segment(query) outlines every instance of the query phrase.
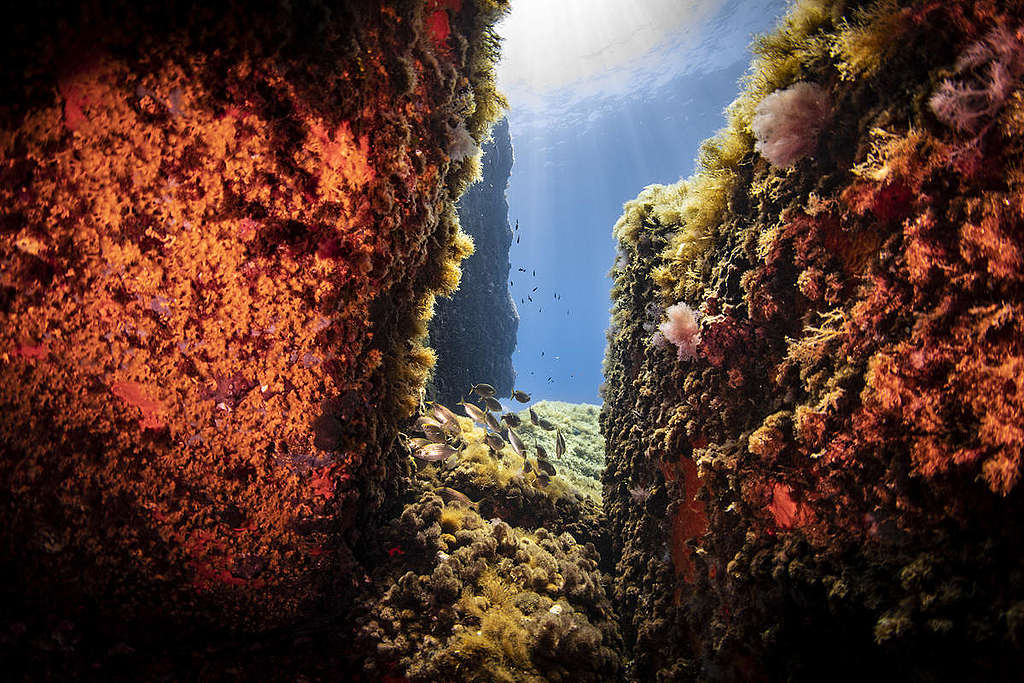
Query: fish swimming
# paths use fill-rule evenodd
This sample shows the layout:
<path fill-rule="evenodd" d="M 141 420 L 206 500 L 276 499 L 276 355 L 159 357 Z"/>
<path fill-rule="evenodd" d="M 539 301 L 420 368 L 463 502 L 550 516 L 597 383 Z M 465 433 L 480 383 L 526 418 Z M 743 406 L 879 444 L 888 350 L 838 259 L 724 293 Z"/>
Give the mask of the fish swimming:
<path fill-rule="evenodd" d="M 464 504 L 468 507 L 475 507 L 478 503 L 473 502 L 469 497 L 457 490 L 449 487 L 440 487 L 434 491 L 447 503 L 456 502 Z"/>
<path fill-rule="evenodd" d="M 482 410 L 474 404 L 466 402 L 460 402 L 459 405 L 462 405 L 466 413 L 470 418 L 479 423 L 485 424 L 485 411 Z"/>
<path fill-rule="evenodd" d="M 471 393 L 475 393 L 481 397 L 492 397 L 496 395 L 497 391 L 492 385 L 484 383 L 473 384 L 470 390 Z"/>
<path fill-rule="evenodd" d="M 514 413 L 508 412 L 510 413 L 505 413 L 501 416 L 501 420 L 507 424 L 512 427 L 516 427 L 520 426 L 522 422 L 520 417 Z"/>
<path fill-rule="evenodd" d="M 534 425 L 539 425 L 539 418 L 532 408 L 530 408 L 529 413 L 531 421 Z"/>
<path fill-rule="evenodd" d="M 526 457 L 525 447 L 521 439 L 511 427 L 508 427 L 507 434 L 508 440 L 515 452 L 521 457 Z"/>
<path fill-rule="evenodd" d="M 531 396 L 527 393 L 519 390 L 516 390 L 512 392 L 511 398 L 521 403 L 526 403 L 531 400 Z"/>
<path fill-rule="evenodd" d="M 488 410 L 500 413 L 502 411 L 502 407 L 499 401 L 498 401 L 492 396 L 486 396 L 481 398 L 487 411 Z"/>
<path fill-rule="evenodd" d="M 555 447 L 556 458 L 560 458 L 565 453 L 566 449 L 566 445 L 563 437 L 560 430 L 557 430 L 556 433 L 556 449 Z"/>
<path fill-rule="evenodd" d="M 499 421 L 495 418 L 493 414 L 489 412 L 484 412 L 484 424 L 489 428 L 497 432 L 501 430 L 501 425 Z"/>
<path fill-rule="evenodd" d="M 487 433 L 484 439 L 487 445 L 495 451 L 499 451 L 503 449 L 505 445 L 505 442 L 499 434 L 493 433 Z"/>
<path fill-rule="evenodd" d="M 457 453 L 455 449 L 443 443 L 432 443 L 416 449 L 411 453 L 416 458 L 432 462 L 444 461 Z"/>

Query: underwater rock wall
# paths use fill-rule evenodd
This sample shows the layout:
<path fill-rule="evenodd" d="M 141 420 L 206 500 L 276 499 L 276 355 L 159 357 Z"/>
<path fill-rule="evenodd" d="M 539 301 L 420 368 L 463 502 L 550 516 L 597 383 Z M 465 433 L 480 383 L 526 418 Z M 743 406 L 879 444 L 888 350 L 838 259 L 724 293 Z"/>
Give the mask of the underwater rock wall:
<path fill-rule="evenodd" d="M 421 344 L 435 295 L 454 291 L 471 242 L 459 229 L 454 203 L 479 171 L 479 148 L 501 107 L 491 72 L 499 44 L 490 27 L 507 6 L 502 0 L 237 3 L 208 5 L 97 1 L 48 3 L 5 20 L 2 37 L 4 102 L 0 111 L 0 562 L 0 644 L 10 671 L 45 677 L 100 676 L 133 652 L 153 676 L 215 651 L 227 633 L 259 632 L 337 613 L 358 580 L 348 548 L 408 465 L 391 450 L 399 422 L 414 412 L 433 354 Z"/>
<path fill-rule="evenodd" d="M 353 616 L 355 651 L 362 655 L 368 680 L 387 680 L 389 676 L 411 681 L 622 681 L 622 646 L 601 563 L 602 529 L 600 506 L 565 479 L 562 467 L 550 474 L 541 467 L 541 454 L 530 444 L 520 451 L 469 418 L 446 418 L 446 438 L 434 438 L 428 449 L 451 443 L 447 460 L 432 462 L 420 451 L 415 474 L 403 486 L 404 498 L 388 512 L 389 521 L 362 550 L 369 578 Z M 418 452 L 413 439 L 408 440 L 410 452 Z M 572 424 L 558 421 L 559 428 L 568 429 Z"/>
<path fill-rule="evenodd" d="M 760 38 L 745 91 L 728 109 L 728 126 L 701 148 L 697 175 L 670 186 L 653 185 L 628 204 L 614 231 L 621 246 L 615 265 L 602 429 L 606 439 L 605 505 L 614 543 L 616 609 L 636 680 L 817 680 L 909 677 L 913 680 L 1007 680 L 1017 677 L 1024 651 L 1021 459 L 1024 442 L 1024 92 L 1024 5 L 1019 2 L 883 2 L 800 1 L 773 34 Z"/>
<path fill-rule="evenodd" d="M 513 161 L 513 153 L 507 119 L 502 119 L 492 129 L 492 139 L 483 145 L 482 178 L 464 193 L 458 203 L 459 220 L 463 230 L 473 238 L 474 253 L 463 262 L 460 288 L 448 298 L 439 298 L 429 329 L 429 344 L 438 357 L 428 385 L 428 397 L 443 404 L 452 405 L 468 396 L 470 388 L 480 381 L 494 386 L 500 396 L 511 396 L 515 374 L 511 357 L 515 348 L 519 317 L 507 286 L 510 268 L 509 253 L 513 235 L 508 220 L 508 206 L 505 194 Z"/>

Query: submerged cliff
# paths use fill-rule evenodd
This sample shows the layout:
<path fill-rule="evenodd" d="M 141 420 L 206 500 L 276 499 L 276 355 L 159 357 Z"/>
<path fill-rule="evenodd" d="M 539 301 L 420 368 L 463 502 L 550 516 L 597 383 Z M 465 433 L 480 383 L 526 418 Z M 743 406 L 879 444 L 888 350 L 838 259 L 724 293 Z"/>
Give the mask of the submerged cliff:
<path fill-rule="evenodd" d="M 701 148 L 697 175 L 671 186 L 648 186 L 626 209 L 614 230 L 621 247 L 615 266 L 602 427 L 606 440 L 605 505 L 615 546 L 615 601 L 636 680 L 819 680 L 909 677 L 914 680 L 1008 680 L 1018 676 L 1024 652 L 1021 460 L 1024 444 L 1024 177 L 1024 28 L 1021 2 L 835 2 L 813 0 L 797 3 L 776 32 L 759 40 L 745 91 L 728 110 L 728 127 Z"/>
<path fill-rule="evenodd" d="M 492 129 L 492 139 L 483 145 L 482 178 L 464 193 L 457 204 L 462 230 L 473 238 L 474 253 L 463 262 L 460 288 L 449 297 L 439 298 L 429 328 L 429 344 L 438 357 L 428 385 L 428 395 L 439 402 L 452 405 L 466 397 L 473 383 L 485 382 L 494 386 L 500 396 L 511 396 L 515 376 L 511 357 L 516 345 L 518 314 L 508 290 L 510 265 L 509 254 L 512 237 L 505 194 L 513 161 L 513 153 L 507 119 L 502 119 Z"/>
<path fill-rule="evenodd" d="M 96 0 L 49 3 L 7 19 L 2 30 L 4 101 L 0 114 L 0 621 L 5 674 L 45 678 L 132 672 L 147 678 L 180 674 L 285 676 L 331 668 L 351 654 L 340 646 L 310 651 L 314 637 L 342 613 L 363 576 L 351 551 L 372 527 L 376 509 L 409 470 L 408 457 L 393 447 L 400 422 L 414 413 L 433 354 L 422 343 L 434 298 L 458 287 L 460 261 L 473 247 L 459 226 L 454 203 L 479 172 L 479 148 L 502 107 L 491 75 L 498 44 L 491 25 L 507 7 L 503 0 L 224 3 L 142 3 Z"/>

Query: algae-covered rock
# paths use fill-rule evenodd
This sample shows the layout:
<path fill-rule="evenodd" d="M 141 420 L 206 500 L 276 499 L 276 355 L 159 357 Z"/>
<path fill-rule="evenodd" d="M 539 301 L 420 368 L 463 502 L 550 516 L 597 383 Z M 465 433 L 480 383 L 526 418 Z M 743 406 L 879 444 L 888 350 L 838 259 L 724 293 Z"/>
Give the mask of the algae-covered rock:
<path fill-rule="evenodd" d="M 528 410 L 518 411 L 522 425 L 516 429 L 528 446 L 540 445 L 556 468 L 559 475 L 582 493 L 600 504 L 601 498 L 601 475 L 604 468 L 604 441 L 599 427 L 600 406 L 589 404 L 575 404 L 557 401 L 542 400 L 530 405 L 535 414 L 550 423 L 554 430 L 544 429 L 533 424 Z M 556 454 L 556 436 L 560 431 L 566 446 L 564 454 L 559 458 Z"/>
<path fill-rule="evenodd" d="M 1014 613 L 1024 594 L 1024 560 L 1017 550 L 1021 533 L 1024 394 L 1018 371 L 1024 364 L 1024 182 L 1019 165 L 1024 152 L 1024 37 L 1021 2 L 834 2 L 815 0 L 796 3 L 775 33 L 759 39 L 745 90 L 729 108 L 727 127 L 701 148 L 698 174 L 673 185 L 648 187 L 626 207 L 614 231 L 621 245 L 615 267 L 602 431 L 606 439 L 605 507 L 612 535 L 616 606 L 638 680 L 822 680 L 907 675 L 918 680 L 1001 680 L 1015 677 L 1024 659 Z M 680 325 L 682 306 L 693 313 Z"/>
<path fill-rule="evenodd" d="M 454 203 L 479 172 L 479 149 L 502 106 L 492 78 L 498 43 L 491 27 L 508 5 L 499 0 L 219 3 L 62 1 L 23 6 L 0 27 L 4 103 L 0 110 L 0 581 L 0 654 L 7 675 L 32 679 L 108 677 L 108 665 L 137 664 L 133 679 L 226 676 L 252 661 L 245 647 L 320 618 L 325 602 L 333 612 L 359 576 L 350 550 L 409 464 L 391 451 L 399 423 L 415 410 L 433 354 L 422 343 L 435 295 L 453 292 L 472 242 L 459 229 Z M 286 655 L 279 669 L 257 667 L 262 677 L 290 678 L 329 659 Z"/>
<path fill-rule="evenodd" d="M 371 570 L 372 586 L 363 590 L 357 613 L 358 640 L 368 675 L 397 674 L 415 681 L 567 681 L 571 680 L 612 681 L 621 679 L 621 643 L 608 596 L 598 546 L 603 527 L 596 502 L 575 492 L 559 475 L 547 476 L 532 453 L 520 458 L 508 444 L 496 449 L 485 444 L 485 430 L 467 418 L 456 418 L 459 426 L 446 440 L 460 449 L 446 462 L 421 464 L 410 486 L 410 499 L 377 538 L 373 549 L 361 558 Z"/>
<path fill-rule="evenodd" d="M 462 276 L 459 289 L 449 297 L 439 298 L 430 324 L 429 341 L 438 358 L 428 385 L 428 397 L 450 406 L 466 396 L 473 384 L 485 381 L 495 387 L 500 396 L 511 395 L 515 375 L 512 364 L 519 318 L 507 287 L 510 268 L 509 252 L 512 236 L 505 193 L 513 161 L 513 154 L 507 118 L 494 125 L 491 139 L 483 145 L 481 179 L 470 187 L 459 200 L 458 211 L 461 227 L 473 240 L 475 252 L 462 263 Z"/>

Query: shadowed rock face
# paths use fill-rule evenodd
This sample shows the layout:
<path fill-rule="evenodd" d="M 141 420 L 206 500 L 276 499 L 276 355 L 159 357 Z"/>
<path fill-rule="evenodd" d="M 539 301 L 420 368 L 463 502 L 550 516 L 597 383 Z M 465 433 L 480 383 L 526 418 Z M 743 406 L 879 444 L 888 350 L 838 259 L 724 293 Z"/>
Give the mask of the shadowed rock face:
<path fill-rule="evenodd" d="M 459 202 L 458 211 L 463 231 L 472 236 L 475 246 L 474 254 L 463 262 L 463 274 L 459 290 L 450 298 L 438 299 L 430 330 L 430 344 L 436 350 L 437 358 L 431 389 L 433 399 L 451 405 L 467 396 L 471 384 L 482 382 L 493 384 L 501 396 L 510 396 L 515 376 L 510 357 L 515 347 L 519 317 L 508 291 L 509 253 L 512 237 L 505 194 L 513 159 L 507 119 L 503 119 L 493 130 L 493 140 L 483 146 L 483 179 L 468 189 Z"/>
<path fill-rule="evenodd" d="M 470 242 L 458 229 L 454 204 L 477 171 L 476 142 L 485 138 L 497 112 L 490 63 L 497 53 L 490 27 L 505 5 L 488 1 L 296 1 L 247 4 L 89 0 L 31 6 L 0 28 L 0 84 L 7 95 L 0 111 L 0 658 L 12 679 L 112 678 L 125 668 L 136 678 L 239 677 L 233 659 L 265 678 L 341 678 L 313 670 L 347 654 L 335 647 L 306 658 L 295 647 L 339 613 L 363 576 L 349 550 L 373 536 L 375 512 L 408 467 L 406 454 L 391 450 L 400 422 L 413 411 L 433 356 L 422 344 L 429 300 L 453 289 Z M 283 651 L 279 669 L 261 667 L 250 654 Z"/>

